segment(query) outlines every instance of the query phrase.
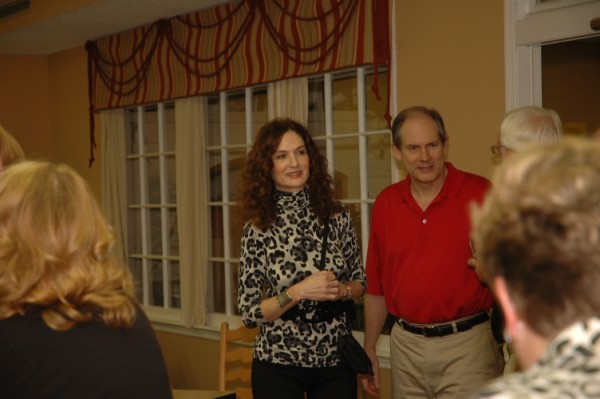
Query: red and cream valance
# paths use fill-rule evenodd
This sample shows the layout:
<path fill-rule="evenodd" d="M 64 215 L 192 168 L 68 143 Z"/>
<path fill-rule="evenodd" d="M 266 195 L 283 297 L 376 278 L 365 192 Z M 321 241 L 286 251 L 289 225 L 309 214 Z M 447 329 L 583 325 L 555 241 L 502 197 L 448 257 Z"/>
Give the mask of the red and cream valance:
<path fill-rule="evenodd" d="M 86 43 L 88 61 L 90 116 L 93 120 L 94 111 L 192 96 L 361 65 L 389 65 L 390 56 L 389 35 L 389 0 L 239 0 L 210 9 L 158 21 L 152 24 Z"/>

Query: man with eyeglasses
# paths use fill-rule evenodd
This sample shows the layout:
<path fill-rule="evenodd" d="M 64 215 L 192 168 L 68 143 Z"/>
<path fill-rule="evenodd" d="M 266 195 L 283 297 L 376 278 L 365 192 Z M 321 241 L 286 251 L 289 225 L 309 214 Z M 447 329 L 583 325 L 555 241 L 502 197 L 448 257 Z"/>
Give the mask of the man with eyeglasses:
<path fill-rule="evenodd" d="M 509 111 L 504 117 L 500 126 L 498 142 L 490 147 L 495 161 L 499 162 L 512 153 L 521 150 L 530 145 L 555 142 L 561 139 L 563 134 L 561 120 L 558 114 L 553 110 L 537 106 L 524 106 Z M 482 283 L 487 281 L 481 269 L 477 267 L 477 263 L 475 258 L 470 258 L 468 263 L 476 272 Z"/>
<path fill-rule="evenodd" d="M 554 110 L 536 106 L 524 106 L 510 111 L 506 114 L 501 123 L 498 142 L 491 147 L 492 153 L 501 160 L 512 152 L 521 150 L 529 145 L 554 142 L 558 140 L 562 137 L 562 124 L 559 116 Z"/>
<path fill-rule="evenodd" d="M 521 151 L 528 146 L 532 145 L 556 142 L 562 138 L 562 124 L 559 116 L 554 110 L 536 106 L 524 106 L 509 111 L 504 117 L 500 126 L 498 142 L 490 147 L 494 157 L 494 161 L 498 163 L 515 152 Z M 504 344 L 503 336 L 504 322 L 500 309 L 495 305 L 492 311 L 491 326 L 498 343 Z M 505 373 L 513 372 L 516 367 L 516 361 L 509 346 L 503 345 L 503 351 L 506 363 Z M 468 260 L 468 264 L 476 273 L 478 277 L 483 283 L 488 283 L 482 267 L 478 265 L 473 252 L 473 258 Z"/>

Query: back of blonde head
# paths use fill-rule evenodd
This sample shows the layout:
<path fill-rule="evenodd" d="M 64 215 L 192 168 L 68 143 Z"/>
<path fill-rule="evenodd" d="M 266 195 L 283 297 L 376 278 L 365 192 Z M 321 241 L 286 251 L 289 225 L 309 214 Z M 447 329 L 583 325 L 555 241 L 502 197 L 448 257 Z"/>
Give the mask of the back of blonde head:
<path fill-rule="evenodd" d="M 66 165 L 45 162 L 23 161 L 8 168 L 0 176 L 0 319 L 39 310 L 47 325 L 56 330 L 66 330 L 79 323 L 88 321 L 95 317 L 100 318 L 110 327 L 130 327 L 135 319 L 135 307 L 132 278 L 128 270 L 117 263 L 110 252 L 113 242 L 113 236 L 87 184 L 76 172 Z"/>
<path fill-rule="evenodd" d="M 559 116 L 555 111 L 541 107 L 531 106 L 527 106 L 514 109 L 508 112 L 503 119 L 500 128 L 500 144 L 507 148 L 517 151 L 524 149 L 527 145 L 534 144 L 549 143 L 557 141 L 562 137 L 562 124 Z"/>
<path fill-rule="evenodd" d="M 18 141 L 3 128 L 0 125 L 0 163 L 4 168 L 12 164 L 20 161 L 24 159 L 24 153 Z"/>

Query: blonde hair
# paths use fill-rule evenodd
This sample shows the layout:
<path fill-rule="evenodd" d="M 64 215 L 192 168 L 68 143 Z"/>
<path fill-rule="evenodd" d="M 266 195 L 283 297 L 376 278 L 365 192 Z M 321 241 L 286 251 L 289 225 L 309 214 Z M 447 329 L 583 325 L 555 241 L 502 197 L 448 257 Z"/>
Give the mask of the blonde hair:
<path fill-rule="evenodd" d="M 136 310 L 132 277 L 127 268 L 116 261 L 110 251 L 114 241 L 111 231 L 103 217 L 96 201 L 85 181 L 68 165 L 37 161 L 23 161 L 12 166 L 0 174 L 0 320 L 30 312 L 40 312 L 46 324 L 54 330 L 63 331 L 72 328 L 75 324 L 89 321 L 93 318 L 102 319 L 107 326 L 117 328 L 128 328 L 134 323 Z"/>
<path fill-rule="evenodd" d="M 21 161 L 25 158 L 24 153 L 20 145 L 16 139 L 11 135 L 0 125 L 0 159 L 1 163 L 5 168 L 10 165 L 17 162 Z"/>
<path fill-rule="evenodd" d="M 480 209 L 473 210 L 473 225 L 478 257 L 490 281 L 499 276 L 505 279 L 509 293 L 519 314 L 531 328 L 548 338 L 575 322 L 600 314 L 600 297 L 598 291 L 600 277 L 600 143 L 570 138 L 556 143 L 534 146 L 513 155 L 501 164 L 494 175 L 492 188 Z"/>

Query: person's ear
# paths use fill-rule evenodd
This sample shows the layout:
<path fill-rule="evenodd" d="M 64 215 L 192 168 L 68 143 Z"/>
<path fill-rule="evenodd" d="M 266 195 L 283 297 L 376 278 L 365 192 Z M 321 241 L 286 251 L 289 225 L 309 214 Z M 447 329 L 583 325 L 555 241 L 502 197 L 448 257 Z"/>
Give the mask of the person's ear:
<path fill-rule="evenodd" d="M 449 147 L 449 136 L 446 136 L 446 137 L 445 141 L 443 145 L 444 155 L 446 156 L 448 155 Z"/>
<path fill-rule="evenodd" d="M 518 328 L 517 326 L 520 322 L 514 302 L 510 296 L 506 281 L 503 277 L 498 276 L 493 279 L 492 285 L 494 294 L 502 309 L 504 320 L 505 329 L 504 333 L 508 336 L 507 342 L 516 333 Z"/>
<path fill-rule="evenodd" d="M 400 162 L 402 161 L 402 157 L 400 149 L 393 143 L 392 144 L 392 153 L 395 159 Z"/>

